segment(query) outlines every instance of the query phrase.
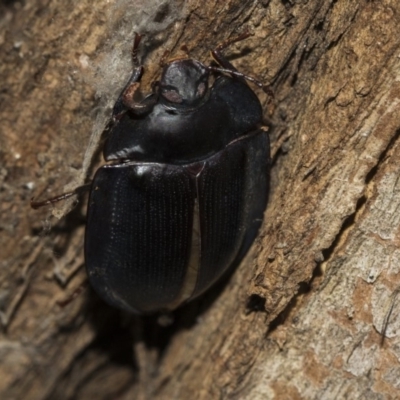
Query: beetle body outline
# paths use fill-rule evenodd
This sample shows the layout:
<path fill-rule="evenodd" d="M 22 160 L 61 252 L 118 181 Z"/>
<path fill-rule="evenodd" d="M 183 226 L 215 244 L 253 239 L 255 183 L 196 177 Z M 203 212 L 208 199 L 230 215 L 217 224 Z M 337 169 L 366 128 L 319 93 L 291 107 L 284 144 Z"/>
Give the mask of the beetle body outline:
<path fill-rule="evenodd" d="M 86 268 L 91 285 L 103 300 L 115 307 L 135 313 L 147 313 L 172 310 L 184 303 L 199 296 L 215 283 L 233 265 L 238 265 L 254 241 L 262 221 L 269 191 L 269 139 L 262 127 L 262 109 L 258 98 L 246 83 L 246 79 L 269 91 L 256 80 L 237 71 L 222 55 L 221 51 L 230 44 L 250 35 L 246 33 L 219 46 L 211 53 L 219 66 L 207 66 L 194 59 L 176 59 L 164 64 L 161 80 L 153 85 L 153 93 L 138 102 L 133 99 L 139 87 L 143 69 L 137 58 L 137 50 L 142 36 L 136 34 L 132 54 L 135 67 L 130 79 L 115 103 L 111 123 L 106 129 L 108 138 L 102 151 L 107 164 L 98 169 L 93 180 L 88 205 L 85 245 Z M 43 202 L 30 202 L 34 208 L 66 198 L 79 192 L 77 190 Z M 211 74 L 216 74 L 212 86 L 208 87 Z"/>

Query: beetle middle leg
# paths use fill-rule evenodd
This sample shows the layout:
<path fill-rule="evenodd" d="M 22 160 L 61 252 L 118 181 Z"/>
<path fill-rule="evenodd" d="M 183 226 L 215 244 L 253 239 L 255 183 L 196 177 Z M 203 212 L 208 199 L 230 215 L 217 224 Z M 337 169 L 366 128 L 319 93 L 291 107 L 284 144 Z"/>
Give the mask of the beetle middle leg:
<path fill-rule="evenodd" d="M 91 181 L 90 183 L 80 186 L 72 191 L 71 192 L 67 192 L 57 196 L 47 199 L 43 201 L 36 201 L 32 198 L 30 202 L 30 204 L 31 208 L 36 209 L 40 208 L 44 206 L 56 203 L 60 201 L 65 200 L 75 195 L 80 195 L 84 193 L 90 189 L 92 185 Z"/>

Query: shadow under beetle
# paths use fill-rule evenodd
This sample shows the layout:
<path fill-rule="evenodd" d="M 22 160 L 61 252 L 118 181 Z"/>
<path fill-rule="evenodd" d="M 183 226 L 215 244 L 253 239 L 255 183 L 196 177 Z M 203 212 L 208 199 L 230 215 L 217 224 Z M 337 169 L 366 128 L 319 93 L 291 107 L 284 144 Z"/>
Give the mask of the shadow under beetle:
<path fill-rule="evenodd" d="M 269 139 L 262 127 L 262 109 L 258 98 L 244 80 L 249 80 L 269 92 L 260 82 L 239 72 L 222 56 L 222 50 L 232 43 L 248 37 L 249 32 L 220 44 L 211 54 L 218 65 L 207 65 L 189 58 L 181 58 L 165 63 L 160 81 L 153 84 L 153 92 L 138 103 L 134 99 L 144 69 L 136 59 L 141 36 L 136 33 L 132 54 L 135 67 L 131 77 L 115 104 L 104 148 L 104 157 L 108 164 L 98 169 L 90 186 L 85 243 L 85 263 L 90 282 L 97 293 L 110 305 L 135 313 L 146 313 L 171 310 L 203 293 L 220 278 L 229 267 L 242 259 L 251 245 L 261 224 L 267 201 L 269 181 Z M 42 202 L 31 201 L 33 209 L 78 194 L 79 189 Z M 210 76 L 215 75 L 214 83 L 209 87 Z"/>

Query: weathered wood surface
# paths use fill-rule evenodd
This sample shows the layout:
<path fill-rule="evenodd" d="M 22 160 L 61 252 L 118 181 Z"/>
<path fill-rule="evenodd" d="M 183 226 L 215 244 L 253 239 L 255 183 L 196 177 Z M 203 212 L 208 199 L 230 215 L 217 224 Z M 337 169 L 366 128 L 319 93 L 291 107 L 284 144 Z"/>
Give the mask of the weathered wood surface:
<path fill-rule="evenodd" d="M 15 399 L 159 398 L 166 399 L 286 399 L 400 398 L 400 252 L 399 248 L 400 166 L 400 110 L 400 4 L 395 0 L 350 2 L 346 0 L 270 1 L 229 0 L 219 1 L 176 0 L 69 2 L 57 0 L 0 3 L 0 150 L 1 215 L 0 302 L 2 329 L 0 347 L 0 398 Z M 205 60 L 211 47 L 248 26 L 256 35 L 230 50 L 231 59 L 239 69 L 271 83 L 276 96 L 273 102 L 260 92 L 266 115 L 275 125 L 270 134 L 274 150 L 272 192 L 261 234 L 250 255 L 227 282 L 202 300 L 179 310 L 170 328 L 159 328 L 153 319 L 126 316 L 104 305 L 89 288 L 63 309 L 56 302 L 67 298 L 85 278 L 82 249 L 85 211 L 83 202 L 67 214 L 72 202 L 58 205 L 53 214 L 63 219 L 57 221 L 50 210 L 30 211 L 30 196 L 48 197 L 81 184 L 101 161 L 98 143 L 113 102 L 130 72 L 129 52 L 134 30 L 147 34 L 142 49 L 146 70 L 142 85 L 145 92 L 159 72 L 158 61 L 166 49 L 176 52 L 185 42 L 194 57 Z"/>

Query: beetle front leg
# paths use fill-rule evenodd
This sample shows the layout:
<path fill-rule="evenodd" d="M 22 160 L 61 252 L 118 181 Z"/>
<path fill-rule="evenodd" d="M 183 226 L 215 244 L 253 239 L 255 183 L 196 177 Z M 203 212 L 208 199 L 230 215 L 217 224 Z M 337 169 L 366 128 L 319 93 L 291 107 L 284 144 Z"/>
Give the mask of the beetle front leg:
<path fill-rule="evenodd" d="M 141 66 L 137 56 L 140 43 L 141 40 L 144 35 L 141 35 L 136 32 L 135 31 L 135 36 L 133 45 L 131 53 L 133 65 L 136 67 L 140 67 Z"/>
<path fill-rule="evenodd" d="M 136 32 L 131 53 L 134 67 L 130 79 L 119 96 L 114 106 L 112 116 L 113 121 L 119 120 L 122 115 L 128 110 L 132 111 L 136 114 L 140 114 L 149 111 L 154 104 L 147 101 L 139 103 L 134 100 L 134 96 L 140 86 L 140 82 L 144 69 L 140 63 L 138 57 L 138 51 L 141 39 L 144 36 L 137 33 Z"/>
<path fill-rule="evenodd" d="M 274 97 L 274 94 L 270 86 L 264 84 L 258 80 L 250 76 L 244 74 L 238 71 L 225 57 L 221 52 L 230 45 L 237 42 L 241 41 L 254 34 L 246 31 L 238 36 L 227 40 L 218 45 L 215 49 L 211 51 L 211 54 L 214 59 L 222 68 L 211 66 L 208 67 L 209 70 L 217 72 L 228 73 L 242 81 L 248 80 L 256 85 L 262 89 L 266 93 L 271 97 Z"/>
<path fill-rule="evenodd" d="M 222 68 L 227 69 L 234 71 L 238 71 L 237 70 L 225 57 L 222 52 L 225 48 L 229 47 L 232 44 L 243 40 L 254 34 L 249 32 L 250 31 L 245 31 L 245 32 L 238 36 L 231 39 L 229 39 L 219 44 L 215 49 L 211 51 L 211 54 L 214 59 Z"/>

